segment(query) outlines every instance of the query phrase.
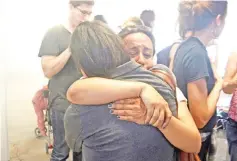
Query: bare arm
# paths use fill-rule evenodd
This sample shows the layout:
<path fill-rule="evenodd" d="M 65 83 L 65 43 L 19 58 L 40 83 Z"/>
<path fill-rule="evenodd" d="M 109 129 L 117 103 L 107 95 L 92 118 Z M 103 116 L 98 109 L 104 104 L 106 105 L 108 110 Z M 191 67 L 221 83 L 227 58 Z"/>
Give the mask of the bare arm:
<path fill-rule="evenodd" d="M 67 97 L 72 103 L 81 104 L 103 104 L 112 102 L 118 100 L 129 98 L 135 98 L 140 97 L 142 91 L 150 91 L 148 90 L 143 90 L 146 88 L 146 84 L 137 82 L 122 81 L 105 79 L 101 78 L 86 78 L 88 79 L 80 80 L 76 81 L 69 89 L 67 93 Z M 199 133 L 191 116 L 188 110 L 185 102 L 180 102 L 179 106 L 180 106 L 179 110 L 181 121 L 175 118 L 172 119 L 172 123 L 170 122 L 166 129 L 161 129 L 161 130 L 169 141 L 175 146 L 187 152 L 198 152 L 200 148 L 201 140 Z M 150 99 L 155 98 L 152 100 L 157 100 L 157 95 L 151 95 L 154 97 L 146 97 Z M 137 114 L 134 106 L 130 106 L 136 114 L 137 117 Z M 176 135 L 177 133 L 181 133 L 181 135 Z M 143 93 L 144 96 L 148 94 Z M 139 105 L 138 110 L 139 110 L 140 106 Z M 127 121 L 132 121 L 131 119 Z"/>
<path fill-rule="evenodd" d="M 155 127 L 159 129 L 164 135 L 171 144 L 180 149 L 186 152 L 193 153 L 198 153 L 200 149 L 201 145 L 201 138 L 199 132 L 189 111 L 187 105 L 186 101 L 180 101 L 178 105 L 178 119 L 174 117 L 171 118 L 171 120 L 168 125 L 164 128 L 160 128 L 159 126 L 153 125 Z M 113 114 L 119 116 L 119 119 L 122 120 L 134 122 L 138 124 L 144 125 L 145 123 L 146 108 L 144 108 L 144 105 L 140 99 L 126 99 L 128 100 L 118 101 L 113 105 Z M 147 99 L 155 99 L 156 95 L 150 95 L 148 90 L 146 94 L 148 96 Z"/>
<path fill-rule="evenodd" d="M 222 91 L 222 82 L 221 80 L 217 81 L 217 82 L 208 97 L 208 94 L 206 81 L 205 79 L 201 79 L 190 83 L 188 83 L 188 92 L 189 108 L 195 122 L 198 128 L 203 128 L 208 122 L 213 115 L 216 110 L 216 105 L 220 95 L 221 89 Z"/>
<path fill-rule="evenodd" d="M 62 52 L 59 56 L 43 56 L 41 60 L 42 68 L 45 76 L 50 79 L 51 78 L 63 69 L 65 65 L 69 59 L 71 55 L 71 53 L 69 49 L 67 48 L 66 50 Z"/>
<path fill-rule="evenodd" d="M 170 142 L 171 144 L 185 152 L 192 153 L 199 153 L 201 146 L 201 137 L 199 132 L 191 115 L 187 107 L 187 103 L 184 101 L 178 103 L 178 119 L 174 117 L 172 117 L 170 122 L 166 128 L 164 129 L 160 129 L 160 130 Z"/>
<path fill-rule="evenodd" d="M 88 105 L 88 104 L 93 105 L 104 104 L 128 98 L 134 98 L 139 97 L 142 90 L 144 88 L 147 86 L 145 83 L 135 82 L 123 81 L 106 79 L 102 78 L 88 78 L 86 79 L 78 80 L 71 85 L 67 92 L 67 99 L 71 102 L 75 104 Z"/>
<path fill-rule="evenodd" d="M 237 51 L 236 53 L 232 53 L 229 57 L 227 64 L 226 70 L 224 78 L 224 80 L 226 83 L 226 84 L 223 89 L 223 91 L 227 94 L 232 94 L 237 87 Z"/>
<path fill-rule="evenodd" d="M 68 89 L 67 94 L 67 99 L 71 102 L 75 104 L 88 105 L 94 105 L 110 103 L 119 100 L 130 98 L 135 98 L 140 97 L 146 105 L 147 111 L 145 123 L 155 124 L 156 123 L 161 126 L 166 126 L 169 122 L 172 115 L 168 104 L 160 94 L 151 86 L 147 84 L 139 82 L 121 81 L 117 80 L 113 80 L 101 78 L 87 78 L 89 79 L 80 80 L 76 82 Z M 147 98 L 147 90 L 151 96 L 153 93 L 155 99 Z M 156 106 L 154 106 L 153 103 L 159 104 Z"/>

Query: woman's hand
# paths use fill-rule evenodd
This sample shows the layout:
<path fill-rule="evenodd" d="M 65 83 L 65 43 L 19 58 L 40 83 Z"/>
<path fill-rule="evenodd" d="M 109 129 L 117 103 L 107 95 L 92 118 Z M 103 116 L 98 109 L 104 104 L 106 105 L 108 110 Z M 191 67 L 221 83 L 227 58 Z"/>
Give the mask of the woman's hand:
<path fill-rule="evenodd" d="M 111 108 L 112 108 L 112 113 L 118 116 L 121 120 L 125 120 L 135 122 L 139 124 L 148 124 L 155 126 L 155 127 L 164 128 L 168 125 L 170 120 L 172 116 L 172 114 L 168 106 L 168 104 L 156 91 L 156 90 L 149 86 L 148 87 L 143 89 L 140 96 L 142 100 L 138 99 L 131 99 L 115 102 Z"/>
<path fill-rule="evenodd" d="M 116 101 L 112 106 L 111 113 L 115 115 L 121 120 L 129 121 L 134 122 L 138 124 L 144 125 L 145 124 L 146 114 L 147 110 L 142 101 L 140 98 L 135 98 L 137 99 L 127 99 L 119 101 Z"/>

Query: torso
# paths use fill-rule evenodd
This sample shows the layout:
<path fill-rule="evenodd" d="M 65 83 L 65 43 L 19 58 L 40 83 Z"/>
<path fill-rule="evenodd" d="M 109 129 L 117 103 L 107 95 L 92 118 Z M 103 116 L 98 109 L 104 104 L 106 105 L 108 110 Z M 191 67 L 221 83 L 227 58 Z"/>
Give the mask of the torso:
<path fill-rule="evenodd" d="M 192 37 L 181 43 L 181 44 L 176 53 L 174 63 L 174 68 L 173 70 L 177 80 L 177 84 L 180 89 L 183 93 L 186 98 L 188 98 L 188 94 L 187 87 L 190 82 L 189 80 L 194 79 L 191 81 L 194 81 L 200 79 L 206 79 L 207 85 L 208 95 L 209 95 L 213 88 L 215 84 L 215 80 L 211 65 L 210 59 L 209 58 L 205 47 L 204 46 L 197 38 Z M 189 69 L 183 65 L 186 64 L 191 63 L 193 62 L 188 62 L 195 53 L 200 54 L 202 55 L 200 55 L 203 59 L 203 64 L 198 64 L 191 69 Z M 203 129 L 200 130 L 205 131 L 211 131 L 215 125 L 216 123 L 216 112 Z M 203 69 L 205 69 L 206 73 L 199 77 L 197 74 L 194 78 L 188 78 L 187 73 L 189 73 L 193 72 L 195 76 L 195 73 L 201 73 L 197 71 Z M 202 69 L 200 67 L 201 65 Z"/>
<path fill-rule="evenodd" d="M 50 93 L 49 100 L 53 108 L 53 106 L 57 106 L 57 109 L 65 111 L 70 104 L 67 100 L 66 97 L 66 92 L 70 85 L 81 77 L 81 75 L 78 70 L 77 70 L 71 57 L 70 57 L 68 61 L 62 70 L 50 79 L 49 83 L 49 87 Z M 58 47 L 58 51 L 57 55 L 60 55 L 64 50 L 68 48 L 70 42 L 71 34 L 63 25 L 59 25 L 52 28 L 50 32 L 54 32 L 54 35 L 57 35 L 56 44 Z"/>
<path fill-rule="evenodd" d="M 143 126 L 130 122 L 122 121 L 118 120 L 116 116 L 110 114 L 110 110 L 107 105 L 95 106 L 82 106 L 74 105 L 67 110 L 65 119 L 67 123 L 65 127 L 68 132 L 65 138 L 75 138 L 79 136 L 83 142 L 83 153 L 85 160 L 90 161 L 146 161 L 174 161 L 174 147 L 170 144 L 159 130 L 151 126 Z M 121 75 L 113 76 L 114 79 L 121 80 L 141 81 L 152 85 L 156 89 L 168 100 L 173 100 L 169 104 L 174 115 L 177 109 L 175 99 L 169 92 L 171 90 L 169 86 L 150 72 L 140 67 L 126 73 L 120 72 Z M 76 145 L 75 143 L 71 143 L 72 145 Z"/>

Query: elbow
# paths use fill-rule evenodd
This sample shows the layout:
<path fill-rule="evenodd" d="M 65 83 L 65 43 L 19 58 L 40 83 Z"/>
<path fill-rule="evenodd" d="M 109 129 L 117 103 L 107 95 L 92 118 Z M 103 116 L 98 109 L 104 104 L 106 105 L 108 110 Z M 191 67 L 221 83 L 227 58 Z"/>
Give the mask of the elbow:
<path fill-rule="evenodd" d="M 49 79 L 53 78 L 51 77 L 53 76 L 48 73 L 44 73 L 44 76 Z"/>
<path fill-rule="evenodd" d="M 195 116 L 197 117 L 193 117 L 196 125 L 198 129 L 201 129 L 205 127 L 205 126 L 208 122 L 210 118 L 199 116 Z"/>
<path fill-rule="evenodd" d="M 43 68 L 43 72 L 45 77 L 49 79 L 50 79 L 54 76 L 51 74 L 52 73 L 47 70 Z"/>
<path fill-rule="evenodd" d="M 68 101 L 72 103 L 74 103 L 74 101 L 73 101 L 75 97 L 75 90 L 73 90 L 70 86 L 69 89 L 68 88 L 66 96 Z"/>
<path fill-rule="evenodd" d="M 67 91 L 67 95 L 66 93 L 67 99 L 67 100 L 73 104 L 83 104 L 83 96 L 80 91 L 79 93 L 78 90 L 74 88 L 70 87 L 69 88 Z"/>
<path fill-rule="evenodd" d="M 200 152 L 202 143 L 201 138 L 201 136 L 198 130 L 194 130 L 196 131 L 194 136 L 193 137 L 192 141 L 190 143 L 192 144 L 188 146 L 181 149 L 183 151 L 187 153 L 193 153 L 198 154 Z"/>
<path fill-rule="evenodd" d="M 192 150 L 193 151 L 188 152 L 190 153 L 193 153 L 198 154 L 200 152 L 202 144 L 201 136 L 198 130 L 197 130 L 195 142 L 196 147 L 195 145 Z"/>

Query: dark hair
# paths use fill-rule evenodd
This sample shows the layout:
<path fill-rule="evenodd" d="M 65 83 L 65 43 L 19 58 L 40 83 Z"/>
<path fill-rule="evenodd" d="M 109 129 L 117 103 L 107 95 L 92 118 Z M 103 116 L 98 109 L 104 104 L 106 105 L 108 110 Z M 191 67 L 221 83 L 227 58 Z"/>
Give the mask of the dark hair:
<path fill-rule="evenodd" d="M 113 32 L 107 25 L 101 22 L 97 21 L 93 21 L 91 22 L 84 22 L 79 25 L 72 34 L 70 46 L 72 54 L 72 57 L 77 67 L 82 69 L 88 77 L 96 77 L 94 76 L 101 77 L 110 78 L 111 71 L 117 67 L 131 60 L 124 50 L 124 46 L 123 42 L 120 37 Z"/>
<path fill-rule="evenodd" d="M 81 6 L 79 5 L 86 4 L 92 6 L 94 5 L 94 0 L 83 0 L 85 1 L 81 0 L 69 0 L 69 4 L 70 4 L 74 7 Z"/>
<path fill-rule="evenodd" d="M 152 28 L 150 27 L 152 27 L 151 24 L 155 19 L 155 14 L 153 10 L 146 10 L 142 11 L 142 12 L 140 16 L 141 20 L 144 22 L 145 26 Z"/>
<path fill-rule="evenodd" d="M 120 31 L 118 35 L 122 38 L 125 38 L 127 35 L 135 33 L 142 33 L 148 36 L 152 42 L 153 46 L 153 55 L 155 52 L 155 39 L 150 29 L 151 28 L 145 27 L 147 26 L 138 25 L 136 26 L 128 26 L 124 28 Z"/>
<path fill-rule="evenodd" d="M 186 33 L 186 32 L 190 31 L 195 32 L 195 31 L 199 31 L 208 27 L 219 14 L 223 19 L 226 17 L 227 11 L 227 6 L 228 4 L 226 0 L 219 1 L 215 0 L 210 1 L 194 0 L 191 1 L 183 0 L 179 3 L 179 16 L 178 20 L 179 24 L 179 32 L 180 36 L 184 38 Z"/>
<path fill-rule="evenodd" d="M 96 15 L 95 17 L 94 15 L 94 20 L 97 20 L 107 24 L 107 22 L 104 17 L 103 15 Z"/>

